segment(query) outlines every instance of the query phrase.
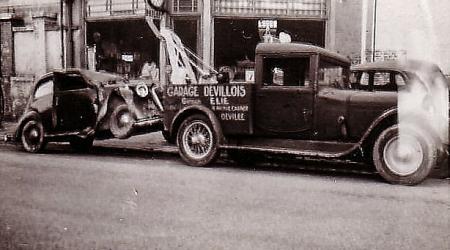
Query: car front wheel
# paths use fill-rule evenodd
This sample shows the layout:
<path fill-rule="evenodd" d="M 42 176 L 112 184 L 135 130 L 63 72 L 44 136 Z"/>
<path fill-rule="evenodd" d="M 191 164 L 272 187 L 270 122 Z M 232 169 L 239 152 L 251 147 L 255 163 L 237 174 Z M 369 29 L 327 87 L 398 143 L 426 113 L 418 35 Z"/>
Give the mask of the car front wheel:
<path fill-rule="evenodd" d="M 413 185 L 421 183 L 429 174 L 436 162 L 436 149 L 432 142 L 428 140 L 426 132 L 420 129 L 409 126 L 404 126 L 399 129 L 399 125 L 395 125 L 382 132 L 376 141 L 373 150 L 373 158 L 374 164 L 377 170 L 382 177 L 389 182 L 394 184 Z"/>
<path fill-rule="evenodd" d="M 32 119 L 33 120 L 28 120 L 24 125 L 21 132 L 21 143 L 24 150 L 31 153 L 35 153 L 39 152 L 44 149 L 45 145 L 44 130 L 42 123 L 38 120 Z"/>
<path fill-rule="evenodd" d="M 194 115 L 187 118 L 181 125 L 177 135 L 177 141 L 180 155 L 185 162 L 192 166 L 199 166 L 197 167 L 205 166 L 215 161 L 219 155 L 218 142 L 218 136 L 211 123 L 204 115 Z"/>
<path fill-rule="evenodd" d="M 134 115 L 131 111 L 127 104 L 122 104 L 118 106 L 117 106 L 112 113 L 110 119 L 110 128 L 111 132 L 116 138 L 123 139 L 129 138 L 132 135 L 133 131 L 133 126 L 136 119 Z"/>

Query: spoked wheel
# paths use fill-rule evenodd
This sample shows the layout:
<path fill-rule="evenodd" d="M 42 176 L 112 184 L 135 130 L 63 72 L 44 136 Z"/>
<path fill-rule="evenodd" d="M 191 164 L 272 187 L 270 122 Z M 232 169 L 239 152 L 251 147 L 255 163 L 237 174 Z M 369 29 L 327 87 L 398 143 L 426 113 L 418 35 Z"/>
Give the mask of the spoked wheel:
<path fill-rule="evenodd" d="M 93 145 L 94 137 L 92 136 L 88 136 L 90 137 L 83 138 L 77 137 L 71 138 L 70 143 L 72 149 L 76 152 L 84 153 L 89 152 Z"/>
<path fill-rule="evenodd" d="M 45 145 L 44 132 L 43 126 L 41 122 L 37 120 L 30 120 L 25 123 L 25 124 L 22 129 L 21 134 L 21 142 L 24 150 L 28 152 L 35 153 L 36 153 L 44 149 Z"/>
<path fill-rule="evenodd" d="M 111 132 L 116 138 L 125 139 L 130 137 L 133 131 L 133 126 L 136 120 L 135 116 L 134 115 L 129 108 L 127 104 L 121 104 L 115 108 L 110 118 L 110 128 Z"/>
<path fill-rule="evenodd" d="M 185 162 L 192 166 L 204 166 L 216 160 L 219 154 L 218 145 L 218 137 L 209 120 L 204 115 L 193 115 L 185 120 L 180 127 L 177 138 L 180 155 Z"/>
<path fill-rule="evenodd" d="M 394 184 L 415 185 L 423 181 L 429 174 L 436 162 L 436 149 L 432 142 L 427 140 L 426 132 L 412 127 L 402 127 L 400 131 L 397 124 L 385 130 L 376 141 L 373 150 L 373 158 L 376 169 L 384 179 Z"/>

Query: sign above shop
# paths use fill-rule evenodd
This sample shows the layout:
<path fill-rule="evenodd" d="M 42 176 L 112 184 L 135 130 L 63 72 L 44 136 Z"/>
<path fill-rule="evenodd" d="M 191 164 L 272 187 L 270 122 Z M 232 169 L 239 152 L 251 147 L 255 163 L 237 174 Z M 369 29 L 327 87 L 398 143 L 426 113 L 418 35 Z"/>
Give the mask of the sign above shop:
<path fill-rule="evenodd" d="M 258 20 L 258 28 L 261 29 L 267 29 L 265 28 L 273 29 L 277 29 L 277 20 L 274 20 L 265 19 L 261 20 Z"/>

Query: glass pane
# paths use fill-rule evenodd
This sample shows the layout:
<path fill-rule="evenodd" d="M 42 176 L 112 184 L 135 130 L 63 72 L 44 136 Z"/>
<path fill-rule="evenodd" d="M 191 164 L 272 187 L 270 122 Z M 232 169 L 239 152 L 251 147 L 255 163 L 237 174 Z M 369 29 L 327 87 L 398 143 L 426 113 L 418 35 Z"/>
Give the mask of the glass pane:
<path fill-rule="evenodd" d="M 53 80 L 49 80 L 43 83 L 37 88 L 35 93 L 34 98 L 39 98 L 48 95 L 53 94 L 53 90 L 54 86 L 53 84 Z"/>
<path fill-rule="evenodd" d="M 306 58 L 268 58 L 264 59 L 264 85 L 269 86 L 310 86 L 309 71 L 309 58 L 305 57 Z"/>

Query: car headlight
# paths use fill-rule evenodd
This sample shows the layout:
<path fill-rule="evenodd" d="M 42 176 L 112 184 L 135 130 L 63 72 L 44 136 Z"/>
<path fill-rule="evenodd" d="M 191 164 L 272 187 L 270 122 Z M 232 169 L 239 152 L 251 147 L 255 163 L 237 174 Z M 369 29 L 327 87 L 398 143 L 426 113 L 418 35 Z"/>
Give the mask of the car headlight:
<path fill-rule="evenodd" d="M 144 83 L 139 83 L 136 87 L 136 93 L 139 97 L 144 98 L 148 95 L 149 91 L 149 90 L 146 84 Z"/>

